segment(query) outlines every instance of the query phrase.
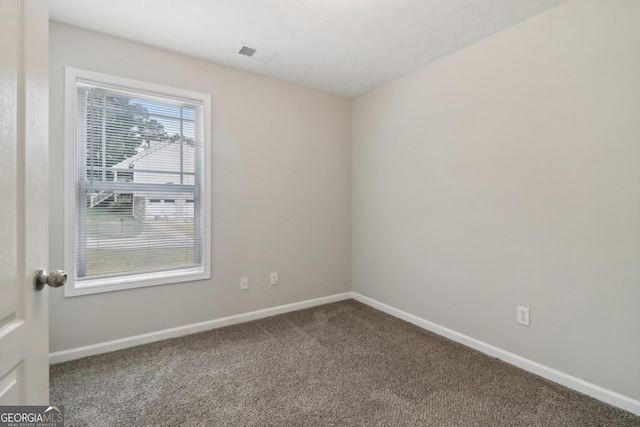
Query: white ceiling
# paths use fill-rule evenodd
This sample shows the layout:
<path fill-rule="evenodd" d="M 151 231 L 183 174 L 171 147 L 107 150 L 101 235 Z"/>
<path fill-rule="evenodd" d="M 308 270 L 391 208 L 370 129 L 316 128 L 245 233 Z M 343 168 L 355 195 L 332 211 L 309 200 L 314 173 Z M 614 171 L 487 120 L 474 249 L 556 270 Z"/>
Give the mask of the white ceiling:
<path fill-rule="evenodd" d="M 341 95 L 354 96 L 402 76 L 455 51 L 561 3 L 566 0 L 108 0 L 50 0 L 50 15 L 53 20 L 189 55 L 232 67 L 281 79 Z M 258 54 L 276 53 L 274 57 L 267 62 L 237 54 L 243 43 L 258 49 Z"/>

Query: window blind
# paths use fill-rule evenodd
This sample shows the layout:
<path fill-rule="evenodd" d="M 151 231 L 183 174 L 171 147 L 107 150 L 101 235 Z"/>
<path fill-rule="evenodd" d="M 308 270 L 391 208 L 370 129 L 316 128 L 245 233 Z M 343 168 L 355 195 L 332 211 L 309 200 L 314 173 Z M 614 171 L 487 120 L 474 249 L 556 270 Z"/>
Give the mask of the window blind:
<path fill-rule="evenodd" d="M 202 115 L 203 106 L 200 102 L 172 97 L 78 79 L 76 85 L 76 171 L 75 276 L 77 281 L 100 278 L 134 275 L 173 270 L 201 268 L 203 264 L 204 170 Z"/>

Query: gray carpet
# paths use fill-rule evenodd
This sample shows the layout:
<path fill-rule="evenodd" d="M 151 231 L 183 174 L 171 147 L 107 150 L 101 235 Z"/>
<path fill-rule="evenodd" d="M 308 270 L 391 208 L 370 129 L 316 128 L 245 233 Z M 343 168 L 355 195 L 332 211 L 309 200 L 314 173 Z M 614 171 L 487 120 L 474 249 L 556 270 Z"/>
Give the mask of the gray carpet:
<path fill-rule="evenodd" d="M 349 300 L 192 335 L 55 365 L 50 368 L 52 404 L 65 406 L 67 426 L 579 426 L 640 426 L 639 417 L 558 385 L 356 302 Z"/>

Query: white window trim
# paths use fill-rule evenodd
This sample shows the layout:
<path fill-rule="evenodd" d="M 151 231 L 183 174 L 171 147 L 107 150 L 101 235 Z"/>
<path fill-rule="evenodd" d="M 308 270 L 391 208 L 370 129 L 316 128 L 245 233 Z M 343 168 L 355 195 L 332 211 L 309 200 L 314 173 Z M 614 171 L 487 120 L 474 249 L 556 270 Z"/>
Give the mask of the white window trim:
<path fill-rule="evenodd" d="M 65 297 L 69 297 L 113 291 L 207 279 L 211 277 L 211 108 L 211 97 L 207 94 L 164 86 L 65 66 L 65 153 L 64 176 L 65 185 L 64 202 L 64 264 L 69 277 L 65 288 Z M 149 93 L 193 100 L 203 103 L 203 142 L 205 170 L 204 177 L 204 229 L 203 244 L 204 254 L 201 267 L 105 278 L 82 280 L 80 285 L 76 279 L 75 252 L 74 234 L 76 217 L 75 204 L 76 166 L 77 162 L 76 119 L 76 79 L 83 79 L 145 91 Z"/>

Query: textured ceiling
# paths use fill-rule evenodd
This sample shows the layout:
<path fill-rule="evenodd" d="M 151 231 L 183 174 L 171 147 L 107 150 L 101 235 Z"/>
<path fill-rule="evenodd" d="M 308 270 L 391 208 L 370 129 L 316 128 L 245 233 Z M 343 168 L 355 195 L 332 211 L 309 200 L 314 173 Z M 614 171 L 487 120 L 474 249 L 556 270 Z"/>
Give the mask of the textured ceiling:
<path fill-rule="evenodd" d="M 50 15 L 53 20 L 205 59 L 217 63 L 347 96 L 354 96 L 411 72 L 435 60 L 563 2 L 564 0 L 111 0 L 50 0 Z M 243 43 L 257 49 L 259 54 L 276 53 L 270 60 L 266 61 L 237 54 Z"/>

